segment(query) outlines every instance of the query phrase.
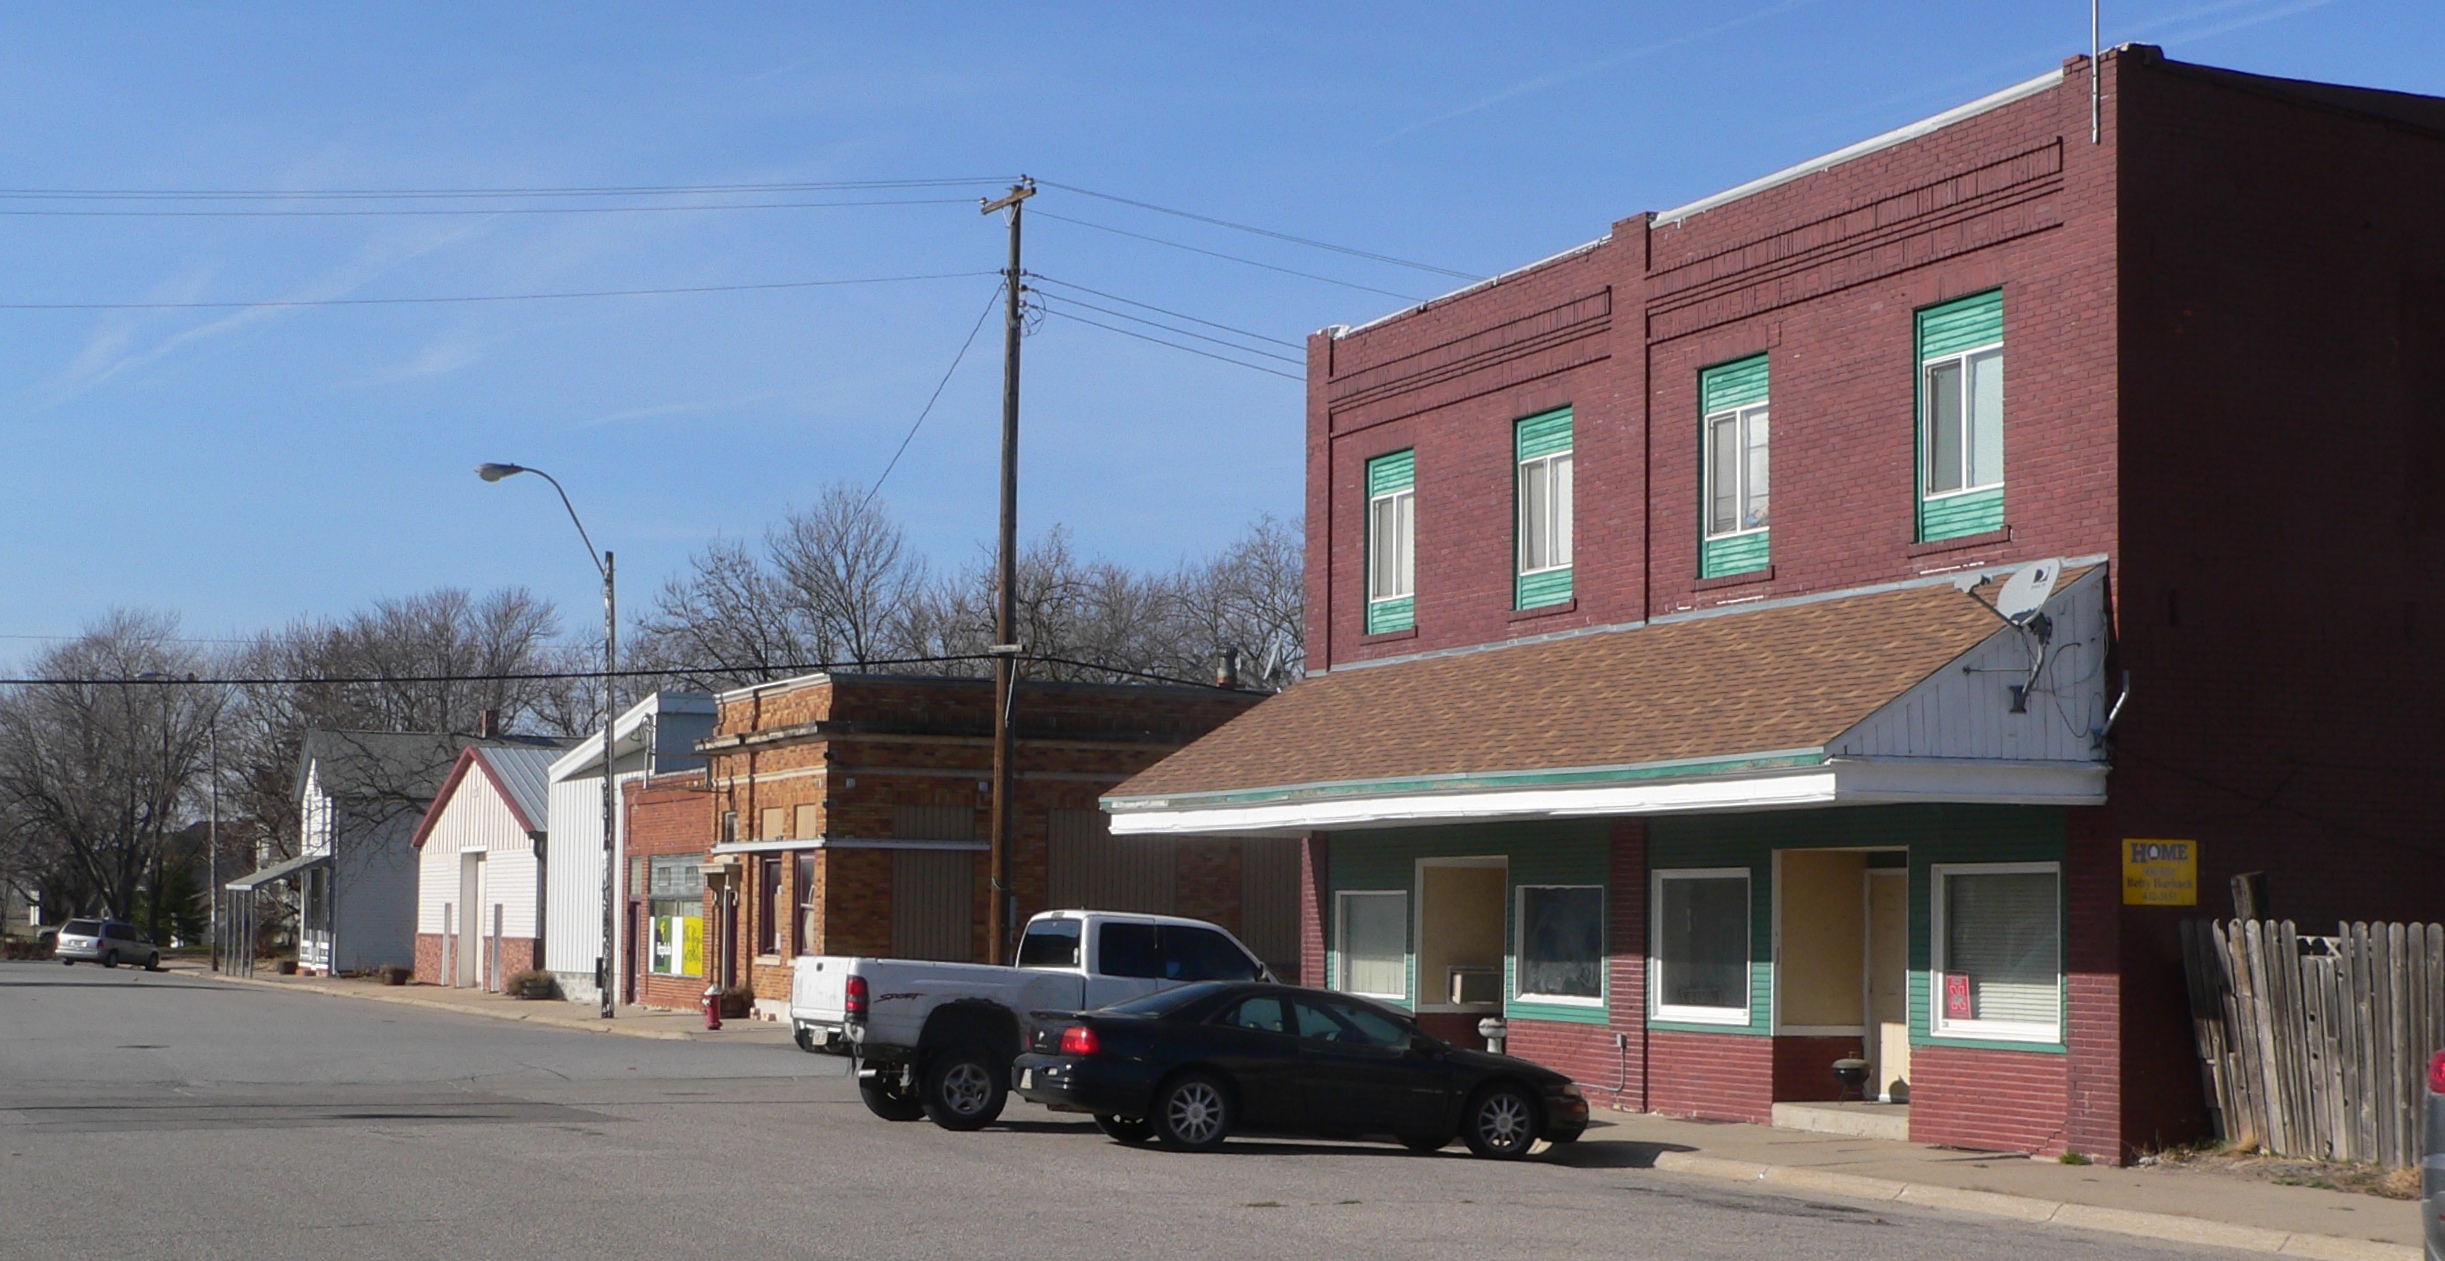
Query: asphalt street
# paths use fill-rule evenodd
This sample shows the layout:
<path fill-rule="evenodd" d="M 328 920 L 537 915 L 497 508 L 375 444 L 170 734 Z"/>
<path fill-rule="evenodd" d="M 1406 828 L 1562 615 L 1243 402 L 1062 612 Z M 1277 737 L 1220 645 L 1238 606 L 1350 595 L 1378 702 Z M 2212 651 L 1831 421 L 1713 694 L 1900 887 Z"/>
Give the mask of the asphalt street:
<path fill-rule="evenodd" d="M 0 963 L 0 1258 L 641 1258 L 666 1256 L 917 1258 L 1607 1258 L 2166 1258 L 2234 1255 L 1900 1206 L 1774 1195 L 1640 1167 L 1653 1154 L 1634 1144 L 1590 1141 L 1511 1165 L 1362 1144 L 1235 1141 L 1211 1156 L 1122 1148 L 1075 1119 L 1015 1104 L 1001 1125 L 974 1135 L 875 1120 L 858 1102 L 843 1061 L 782 1046 L 676 1042 L 588 1034 L 388 1004 L 235 986 L 192 975 Z"/>

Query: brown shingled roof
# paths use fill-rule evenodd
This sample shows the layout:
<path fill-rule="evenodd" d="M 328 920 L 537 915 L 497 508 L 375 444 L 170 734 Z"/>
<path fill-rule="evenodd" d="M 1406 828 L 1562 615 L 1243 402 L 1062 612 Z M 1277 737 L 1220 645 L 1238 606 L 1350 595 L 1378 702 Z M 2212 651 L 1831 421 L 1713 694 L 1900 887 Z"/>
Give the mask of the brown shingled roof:
<path fill-rule="evenodd" d="M 1998 631 L 2001 623 L 1979 599 L 1947 583 L 1822 600 L 1378 666 L 1347 668 L 1301 681 L 1112 790 L 1111 798 L 1137 798 L 1254 790 L 1308 784 L 1628 765 L 1818 748 Z"/>

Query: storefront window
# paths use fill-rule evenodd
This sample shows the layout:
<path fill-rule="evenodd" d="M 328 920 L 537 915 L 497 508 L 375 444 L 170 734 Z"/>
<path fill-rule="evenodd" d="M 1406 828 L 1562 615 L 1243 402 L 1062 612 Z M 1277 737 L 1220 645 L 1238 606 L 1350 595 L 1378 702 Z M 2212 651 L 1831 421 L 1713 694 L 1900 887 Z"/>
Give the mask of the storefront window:
<path fill-rule="evenodd" d="M 1935 969 L 1930 1006 L 1934 1034 L 2049 1043 L 2061 1041 L 2061 918 L 2059 865 L 2053 863 L 1940 866 L 1933 867 Z"/>
<path fill-rule="evenodd" d="M 653 857 L 646 874 L 650 927 L 649 974 L 693 977 L 702 975 L 704 878 L 695 857 Z"/>
<path fill-rule="evenodd" d="M 1519 888 L 1519 935 L 1516 996 L 1523 999 L 1579 1003 L 1599 1003 L 1603 995 L 1604 938 L 1602 888 L 1595 886 L 1523 886 Z"/>
<path fill-rule="evenodd" d="M 1408 893 L 1397 891 L 1340 893 L 1338 937 L 1341 948 L 1341 990 L 1367 996 L 1405 1001 L 1407 997 Z"/>
<path fill-rule="evenodd" d="M 1743 1025 L 1750 1023 L 1750 872 L 1745 868 L 1658 871 L 1654 876 L 1653 1015 L 1660 1019 Z"/>

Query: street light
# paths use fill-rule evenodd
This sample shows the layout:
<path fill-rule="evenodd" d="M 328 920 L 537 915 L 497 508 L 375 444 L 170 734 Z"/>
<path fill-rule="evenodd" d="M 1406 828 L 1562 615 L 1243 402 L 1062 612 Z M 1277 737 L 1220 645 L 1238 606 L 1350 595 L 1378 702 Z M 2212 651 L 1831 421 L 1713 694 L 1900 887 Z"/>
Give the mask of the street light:
<path fill-rule="evenodd" d="M 601 1019 L 614 1018 L 615 879 L 618 863 L 618 847 L 615 833 L 614 758 L 616 639 L 616 598 L 614 557 L 610 551 L 597 552 L 565 491 L 555 477 L 541 470 L 510 463 L 480 463 L 475 472 L 488 484 L 522 473 L 533 473 L 550 483 L 559 495 L 603 581 L 604 630 L 605 638 L 602 684 L 603 720 L 603 780 L 602 803 L 603 853 L 601 941 L 595 967 Z"/>

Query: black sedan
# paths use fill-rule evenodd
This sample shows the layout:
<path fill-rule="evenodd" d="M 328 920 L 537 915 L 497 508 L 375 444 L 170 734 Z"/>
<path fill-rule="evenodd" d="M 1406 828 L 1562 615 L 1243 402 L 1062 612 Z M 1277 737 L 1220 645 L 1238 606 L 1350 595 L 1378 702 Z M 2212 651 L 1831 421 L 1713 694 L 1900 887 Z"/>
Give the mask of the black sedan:
<path fill-rule="evenodd" d="M 1154 1139 L 1183 1150 L 1210 1150 L 1234 1132 L 1345 1138 L 1389 1136 L 1416 1150 L 1432 1151 L 1459 1137 L 1479 1156 L 1516 1159 L 1541 1139 L 1566 1143 L 1581 1137 L 1590 1116 L 1581 1090 L 1563 1075 L 1521 1059 L 1460 1049 L 1421 1031 L 1406 1015 L 1345 994 L 1262 983 L 1210 982 L 1177 988 L 1097 1011 L 1040 1019 L 1035 1045 L 1012 1065 L 1019 1095 L 1057 1110 L 1091 1113 L 1106 1134 L 1128 1144 Z"/>

